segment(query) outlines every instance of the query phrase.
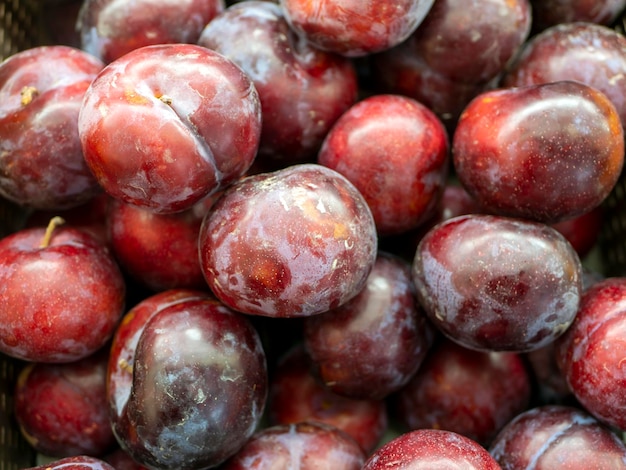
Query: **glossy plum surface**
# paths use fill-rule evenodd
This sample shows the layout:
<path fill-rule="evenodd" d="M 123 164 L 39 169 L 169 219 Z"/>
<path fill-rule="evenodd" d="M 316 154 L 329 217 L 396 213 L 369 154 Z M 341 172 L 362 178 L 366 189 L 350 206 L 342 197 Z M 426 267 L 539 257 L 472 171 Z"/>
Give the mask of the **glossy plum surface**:
<path fill-rule="evenodd" d="M 623 368 L 623 360 L 626 355 L 626 344 L 623 339 L 626 326 L 626 278 L 608 278 L 597 282 L 587 289 L 583 295 L 579 311 L 572 326 L 557 342 L 557 361 L 571 390 L 584 408 L 602 422 L 622 429 L 626 429 L 626 374 Z"/>
<path fill-rule="evenodd" d="M 324 384 L 336 393 L 354 398 L 382 399 L 404 386 L 419 368 L 435 337 L 435 331 L 417 302 L 415 288 L 411 279 L 411 264 L 387 253 L 380 252 L 365 285 L 357 296 L 342 306 L 323 314 L 306 318 L 304 324 L 304 337 L 307 350 Z"/>
<path fill-rule="evenodd" d="M 351 437 L 338 429 L 323 423 L 311 422 L 303 422 L 294 424 L 274 426 L 260 430 L 249 440 L 239 452 L 219 468 L 223 470 L 289 470 L 293 469 L 306 470 L 315 470 L 324 468 L 336 470 L 360 470 L 365 460 L 365 453 Z"/>
<path fill-rule="evenodd" d="M 105 461 L 100 459 L 85 455 L 81 456 L 76 456 L 63 458 L 55 461 L 26 469 L 24 470 L 117 470 Z"/>
<path fill-rule="evenodd" d="M 54 228 L 51 238 L 46 242 L 46 228 L 23 229 L 0 240 L 0 351 L 11 356 L 34 362 L 70 362 L 88 356 L 103 346 L 112 336 L 125 307 L 126 287 L 121 271 L 110 252 L 97 240 L 85 232 L 63 226 Z"/>
<path fill-rule="evenodd" d="M 21 370 L 14 393 L 14 412 L 22 433 L 33 448 L 44 455 L 58 458 L 79 455 L 100 456 L 114 447 L 115 441 L 110 425 L 105 388 L 108 356 L 107 349 L 103 349 L 83 359 L 63 364 L 31 363 Z"/>
<path fill-rule="evenodd" d="M 338 172 L 317 164 L 302 164 L 271 172 L 247 177 L 229 187 L 207 215 L 201 228 L 199 242 L 201 266 L 208 284 L 217 297 L 230 307 L 244 313 L 274 317 L 304 317 L 321 313 L 341 305 L 355 296 L 363 287 L 376 258 L 377 238 L 375 224 L 370 210 L 360 192 Z"/>
<path fill-rule="evenodd" d="M 423 22 L 414 33 L 415 39 L 412 43 L 415 54 L 422 58 L 427 65 L 440 74 L 456 82 L 472 84 L 485 84 L 498 75 L 512 59 L 529 35 L 531 23 L 531 10 L 528 0 L 437 0 Z"/>
<path fill-rule="evenodd" d="M 352 399 L 335 393 L 323 384 L 316 372 L 313 364 L 303 345 L 297 344 L 281 356 L 271 377 L 268 401 L 268 421 L 270 425 L 284 425 L 302 422 L 322 422 L 342 430 L 352 437 L 368 455 L 380 442 L 387 430 L 388 418 L 385 402 L 381 400 L 361 399 Z"/>
<path fill-rule="evenodd" d="M 353 183 L 365 198 L 373 214 L 379 234 L 401 233 L 417 227 L 433 214 L 446 182 L 449 166 L 447 133 L 442 123 L 430 110 L 417 101 L 398 95 L 377 95 L 359 101 L 343 114 L 328 133 L 317 158 L 317 162 L 341 173 Z"/>
<path fill-rule="evenodd" d="M 418 28 L 433 5 L 434 0 L 333 0 L 329 1 L 315 0 L 280 0 L 279 3 L 284 10 L 287 20 L 296 33 L 303 36 L 317 47 L 351 57 L 363 56 L 384 50 L 399 44 Z"/>
<path fill-rule="evenodd" d="M 488 450 L 504 470 L 511 470 L 530 467 L 537 470 L 565 468 L 573 470 L 606 469 L 618 469 L 626 467 L 626 446 L 613 431 L 603 425 L 584 410 L 567 406 L 549 405 L 526 410 L 505 426 Z"/>
<path fill-rule="evenodd" d="M 413 276 L 419 299 L 431 321 L 448 337 L 468 348 L 489 351 L 527 351 L 547 345 L 564 333 L 574 320 L 579 306 L 582 290 L 582 267 L 579 257 L 563 236 L 553 228 L 541 223 L 489 215 L 472 214 L 453 218 L 431 229 L 420 242 L 413 264 Z"/>
<path fill-rule="evenodd" d="M 0 64 L 0 195 L 28 208 L 58 210 L 80 205 L 97 194 L 100 188 L 84 160 L 78 133 L 77 120 L 83 97 L 89 85 L 105 65 L 87 53 L 72 47 L 55 45 L 36 47 L 16 53 Z"/>
<path fill-rule="evenodd" d="M 174 43 L 195 43 L 205 25 L 225 8 L 225 0 L 181 0 L 174 2 L 165 2 L 150 0 L 136 0 L 132 2 L 122 2 L 114 0 L 87 0 L 82 3 L 77 23 L 77 28 L 80 34 L 80 44 L 82 49 L 108 63 L 140 47 L 151 45 Z"/>
<path fill-rule="evenodd" d="M 212 197 L 208 196 L 207 200 L 200 201 L 188 210 L 173 214 L 160 214 L 116 200 L 111 202 L 107 216 L 106 224 L 112 250 L 122 269 L 135 280 L 154 292 L 178 288 L 207 289 L 198 258 L 197 241 L 202 220 L 212 204 Z"/>
<path fill-rule="evenodd" d="M 472 439 L 485 446 L 489 444 L 499 430 L 518 414 L 526 410 L 531 398 L 531 378 L 522 357 L 516 353 L 486 352 L 470 350 L 448 340 L 443 340 L 430 350 L 423 364 L 409 382 L 394 397 L 396 418 L 409 430 L 426 428 L 443 429 L 456 432 Z"/>
<path fill-rule="evenodd" d="M 514 88 L 494 90 L 480 94 L 466 108 L 459 119 L 452 143 L 454 167 L 461 183 L 476 198 L 477 202 L 489 212 L 553 223 L 578 216 L 600 205 L 616 184 L 624 163 L 624 134 L 616 108 L 604 94 L 589 86 L 573 81 L 561 81 Z"/>
<path fill-rule="evenodd" d="M 349 59 L 313 47 L 309 42 L 298 37 L 289 26 L 279 5 L 269 1 L 248 1 L 234 4 L 207 24 L 197 43 L 222 54 L 240 66 L 253 81 L 258 92 L 262 107 L 263 123 L 258 159 L 270 165 L 298 163 L 314 160 L 323 139 L 332 125 L 357 99 L 357 77 L 355 67 Z"/>
<path fill-rule="evenodd" d="M 234 454 L 255 432 L 264 410 L 267 391 L 267 369 L 265 355 L 257 332 L 244 315 L 232 311 L 213 299 L 200 298 L 181 301 L 163 308 L 148 320 L 137 342 L 132 364 L 132 382 L 124 403 L 116 403 L 114 407 L 122 406 L 120 416 L 113 416 L 114 431 L 120 443 L 136 461 L 150 468 L 198 469 L 215 467 Z"/>
<path fill-rule="evenodd" d="M 375 451 L 364 464 L 362 470 L 428 470 L 436 468 L 459 468 L 470 470 L 500 470 L 500 467 L 487 450 L 475 441 L 459 434 L 450 431 L 431 429 L 420 429 L 401 434 Z"/>
<path fill-rule="evenodd" d="M 256 156 L 261 130 L 261 108 L 254 84 L 234 63 L 213 51 L 193 44 L 165 44 L 144 47 L 134 50 L 106 66 L 92 83 L 85 95 L 78 119 L 78 131 L 87 163 L 106 192 L 125 202 L 160 213 L 171 213 L 189 209 L 203 198 L 220 190 L 245 174 Z"/>
<path fill-rule="evenodd" d="M 516 59 L 502 79 L 502 86 L 509 87 L 521 86 L 565 80 L 579 81 L 604 93 L 614 105 L 620 117 L 622 125 L 626 125 L 626 37 L 613 29 L 602 25 L 584 22 L 556 24 L 530 39 L 524 46 Z"/>

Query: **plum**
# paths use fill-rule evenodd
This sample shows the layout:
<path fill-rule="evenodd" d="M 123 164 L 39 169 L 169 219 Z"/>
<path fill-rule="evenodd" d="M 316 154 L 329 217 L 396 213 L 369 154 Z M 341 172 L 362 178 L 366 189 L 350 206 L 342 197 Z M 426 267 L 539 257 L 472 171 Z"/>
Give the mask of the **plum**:
<path fill-rule="evenodd" d="M 296 32 L 321 49 L 335 52 L 350 57 L 359 57 L 385 50 L 402 42 L 420 26 L 433 4 L 435 0 L 329 0 L 280 0 L 279 4 L 284 9 L 286 18 L 290 25 Z"/>
<path fill-rule="evenodd" d="M 486 214 L 471 214 L 452 218 L 432 228 L 422 239 L 418 246 L 413 265 L 413 276 L 419 300 L 429 318 L 447 337 L 468 348 L 485 351 L 501 351 L 526 352 L 549 344 L 564 333 L 576 317 L 582 293 L 582 264 L 571 244 L 555 229 L 542 223 Z"/>
<path fill-rule="evenodd" d="M 466 107 L 459 119 L 452 141 L 453 163 L 460 182 L 485 210 L 491 213 L 536 220 L 547 223 L 555 223 L 581 215 L 599 206 L 606 198 L 616 184 L 624 164 L 624 133 L 617 110 L 605 94 L 590 86 L 574 81 L 559 81 L 488 91 L 479 95 Z"/>
<path fill-rule="evenodd" d="M 25 228 L 0 240 L 0 316 L 0 351 L 12 357 L 35 362 L 71 362 L 88 356 L 104 346 L 113 335 L 125 307 L 126 295 L 126 284 L 119 267 L 112 255 L 104 245 L 88 233 L 69 227 L 58 226 L 63 222 L 61 218 L 52 218 L 47 228 Z"/>
<path fill-rule="evenodd" d="M 385 400 L 353 399 L 335 393 L 323 384 L 316 372 L 314 365 L 303 344 L 298 343 L 284 353 L 277 362 L 276 367 L 271 377 L 268 400 L 268 424 L 273 425 L 285 425 L 303 422 L 321 422 L 340 429 L 352 437 L 367 454 L 371 453 L 380 443 L 388 427 L 388 415 Z"/>
<path fill-rule="evenodd" d="M 360 470 L 366 457 L 364 452 L 351 437 L 342 431 L 327 424 L 316 422 L 302 422 L 293 424 L 273 426 L 260 430 L 245 444 L 243 448 L 223 465 L 219 470 L 289 470 L 293 469 L 306 470 L 314 470 L 325 468 L 336 470 Z"/>
<path fill-rule="evenodd" d="M 111 398 L 113 430 L 121 446 L 139 463 L 149 468 L 206 469 L 215 467 L 236 453 L 253 434 L 259 425 L 265 406 L 268 379 L 266 359 L 258 333 L 246 317 L 229 309 L 214 299 L 181 295 L 180 299 L 162 307 L 148 318 L 132 350 L 133 358 L 124 365 L 133 371 L 129 390 L 127 380 Z M 128 336 L 133 343 L 136 336 Z"/>
<path fill-rule="evenodd" d="M 248 176 L 227 188 L 205 217 L 199 234 L 199 249 L 202 270 L 209 286 L 215 295 L 230 308 L 248 314 L 275 317 L 304 317 L 321 313 L 340 306 L 358 294 L 375 262 L 377 247 L 376 227 L 372 214 L 363 196 L 344 176 L 333 170 L 317 164 L 298 164 L 276 171 Z"/>
<path fill-rule="evenodd" d="M 484 447 L 472 439 L 451 431 L 432 429 L 420 429 L 401 434 L 385 444 L 371 454 L 361 470 L 399 470 L 403 469 L 420 470 L 429 470 L 435 468 L 460 468 L 468 470 L 500 470 L 500 466 Z"/>
<path fill-rule="evenodd" d="M 114 0 L 86 0 L 82 2 L 77 21 L 77 26 L 81 48 L 106 63 L 110 63 L 125 54 L 143 46 L 176 43 L 195 43 L 205 25 L 225 8 L 225 0 L 181 0 L 174 2 L 166 2 L 151 0 L 136 0 L 132 2 L 121 2 Z"/>
<path fill-rule="evenodd" d="M 86 162 L 104 190 L 112 196 L 128 203 L 160 213 L 181 212 L 237 180 L 247 172 L 256 155 L 261 131 L 261 109 L 257 92 L 252 81 L 237 65 L 216 52 L 194 44 L 162 44 L 139 48 L 108 64 L 92 82 L 84 97 L 78 118 L 78 131 Z"/>
<path fill-rule="evenodd" d="M 561 468 L 576 470 L 603 469 L 622 469 L 626 464 L 626 447 L 621 439 L 609 428 L 602 424 L 583 409 L 570 406 L 546 405 L 533 408 L 519 414 L 504 427 L 489 448 L 490 452 L 504 470 L 512 470 L 530 467 L 537 470 L 547 470 Z"/>
<path fill-rule="evenodd" d="M 31 362 L 21 369 L 14 392 L 14 407 L 15 417 L 22 433 L 33 448 L 43 455 L 59 458 L 80 455 L 101 456 L 112 448 L 116 442 L 110 425 L 105 387 L 108 356 L 108 349 L 105 347 L 86 358 L 62 364 L 36 363 Z"/>
<path fill-rule="evenodd" d="M 83 204 L 100 192 L 100 188 L 84 159 L 78 132 L 78 117 L 83 98 L 90 84 L 105 65 L 90 54 L 69 46 L 52 45 L 31 48 L 12 55 L 0 64 L 0 195 L 30 209 L 61 210 Z"/>
<path fill-rule="evenodd" d="M 489 353 L 467 349 L 449 340 L 443 339 L 430 350 L 424 362 L 408 383 L 392 397 L 397 420 L 410 430 L 424 428 L 444 429 L 456 432 L 472 439 L 484 446 L 488 445 L 502 427 L 520 413 L 526 410 L 531 400 L 531 377 L 522 356 L 515 353 L 493 352 Z"/>
<path fill-rule="evenodd" d="M 357 296 L 342 306 L 325 313 L 306 318 L 304 322 L 304 337 L 306 348 L 318 372 L 320 378 L 329 389 L 338 394 L 357 399 L 383 399 L 405 386 L 421 365 L 435 337 L 435 331 L 417 302 L 415 288 L 411 279 L 411 264 L 401 259 L 380 251 L 365 286 Z"/>
<path fill-rule="evenodd" d="M 344 111 L 356 101 L 358 88 L 356 68 L 349 59 L 316 48 L 307 41 L 297 37 L 286 21 L 282 8 L 277 4 L 267 1 L 247 1 L 232 5 L 207 24 L 198 40 L 198 44 L 217 51 L 239 65 L 253 81 L 258 92 L 262 107 L 263 125 L 257 160 L 273 167 L 296 163 L 311 162 L 315 157 L 327 132 Z"/>
<path fill-rule="evenodd" d="M 584 292 L 579 310 L 573 323 L 564 335 L 556 341 L 557 362 L 569 387 L 582 406 L 597 419 L 606 424 L 622 429 L 626 429 L 626 375 L 623 369 L 623 361 L 626 356 L 626 344 L 623 339 L 626 326 L 626 279 L 622 277 L 612 277 L 596 282 Z"/>
<path fill-rule="evenodd" d="M 363 99 L 346 111 L 329 131 L 325 138 L 317 158 L 318 163 L 341 173 L 357 187 L 366 200 L 373 214 L 379 234 L 384 235 L 405 232 L 415 228 L 433 215 L 447 179 L 449 167 L 449 146 L 447 133 L 442 123 L 428 108 L 413 99 L 398 95 L 377 95 Z"/>

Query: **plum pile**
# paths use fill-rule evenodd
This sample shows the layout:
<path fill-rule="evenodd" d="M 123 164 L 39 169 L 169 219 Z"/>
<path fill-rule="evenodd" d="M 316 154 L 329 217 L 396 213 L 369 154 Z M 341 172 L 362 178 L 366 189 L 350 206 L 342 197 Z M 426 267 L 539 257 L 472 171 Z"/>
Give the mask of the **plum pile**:
<path fill-rule="evenodd" d="M 626 468 L 626 335 L 626 277 L 605 273 L 596 253 L 606 219 L 605 202 L 618 187 L 624 166 L 626 109 L 626 1 L 451 0 L 181 0 L 174 2 L 95 0 L 65 0 L 43 3 L 49 42 L 11 55 L 0 64 L 0 202 L 17 207 L 24 223 L 0 231 L 0 354 L 21 365 L 13 393 L 13 422 L 38 458 L 31 468 L 194 470 L 213 469 L 316 469 L 357 470 L 443 468 L 494 469 Z"/>

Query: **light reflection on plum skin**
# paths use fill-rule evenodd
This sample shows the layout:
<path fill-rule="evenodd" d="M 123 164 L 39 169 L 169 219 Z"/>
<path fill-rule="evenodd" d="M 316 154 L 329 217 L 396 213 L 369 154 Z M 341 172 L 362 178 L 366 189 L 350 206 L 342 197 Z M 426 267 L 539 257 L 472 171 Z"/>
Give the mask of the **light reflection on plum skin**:
<path fill-rule="evenodd" d="M 187 298 L 182 301 L 172 303 L 149 318 L 138 339 L 132 366 L 132 382 L 127 401 L 117 416 L 112 416 L 115 435 L 123 448 L 142 464 L 159 468 L 209 468 L 218 464 L 238 450 L 257 428 L 264 409 L 267 395 L 267 366 L 264 351 L 257 332 L 243 315 L 230 310 L 214 299 L 200 298 Z"/>
<path fill-rule="evenodd" d="M 453 218 L 437 226 L 425 235 L 418 246 L 413 266 L 413 278 L 417 288 L 418 298 L 430 319 L 445 335 L 467 347 L 478 350 L 524 352 L 544 346 L 562 335 L 574 320 L 582 292 L 582 264 L 577 254 L 567 240 L 553 228 L 541 223 L 498 216 L 473 214 Z"/>

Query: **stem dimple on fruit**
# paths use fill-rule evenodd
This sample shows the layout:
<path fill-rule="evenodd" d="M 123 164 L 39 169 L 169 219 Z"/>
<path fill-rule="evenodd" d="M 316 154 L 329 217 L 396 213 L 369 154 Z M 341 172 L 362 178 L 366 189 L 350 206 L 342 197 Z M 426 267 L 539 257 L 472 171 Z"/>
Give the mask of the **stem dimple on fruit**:
<path fill-rule="evenodd" d="M 44 235 L 41 242 L 39 246 L 41 248 L 45 248 L 49 246 L 54 230 L 61 225 L 65 223 L 65 220 L 59 216 L 54 216 L 49 222 Z"/>
<path fill-rule="evenodd" d="M 21 99 L 21 103 L 24 107 L 25 106 L 31 103 L 34 98 L 39 94 L 39 92 L 37 88 L 33 86 L 24 86 L 20 92 Z"/>

